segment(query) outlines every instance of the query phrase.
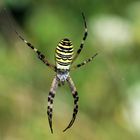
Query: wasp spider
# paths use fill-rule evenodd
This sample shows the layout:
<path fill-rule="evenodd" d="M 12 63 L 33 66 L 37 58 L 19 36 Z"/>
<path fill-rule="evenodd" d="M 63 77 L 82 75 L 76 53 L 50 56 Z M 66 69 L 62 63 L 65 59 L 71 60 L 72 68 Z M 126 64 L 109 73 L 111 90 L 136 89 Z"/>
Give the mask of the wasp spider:
<path fill-rule="evenodd" d="M 69 72 L 72 70 L 80 67 L 91 61 L 97 54 L 97 53 L 95 54 L 90 58 L 77 65 L 71 66 L 73 63 L 77 58 L 83 48 L 85 40 L 86 40 L 87 36 L 88 35 L 86 22 L 84 14 L 82 12 L 82 18 L 83 16 L 85 30 L 83 39 L 82 40 L 80 47 L 77 51 L 75 55 L 73 54 L 74 52 L 73 46 L 71 41 L 67 38 L 62 39 L 58 44 L 56 48 L 55 55 L 55 65 L 51 64 L 41 52 L 35 48 L 32 44 L 28 42 L 21 36 L 16 32 L 16 33 L 20 39 L 26 43 L 37 55 L 40 60 L 45 64 L 51 68 L 55 73 L 56 71 L 56 75 L 53 80 L 48 97 L 48 103 L 47 112 L 49 124 L 51 131 L 53 134 L 52 123 L 53 104 L 53 102 L 55 96 L 56 90 L 59 84 L 64 84 L 64 83 L 66 80 L 68 84 L 72 93 L 72 95 L 74 99 L 74 108 L 72 118 L 69 124 L 63 131 L 65 131 L 71 127 L 75 121 L 78 110 L 78 99 L 79 101 L 78 93 L 75 86 L 73 81 L 70 76 Z"/>

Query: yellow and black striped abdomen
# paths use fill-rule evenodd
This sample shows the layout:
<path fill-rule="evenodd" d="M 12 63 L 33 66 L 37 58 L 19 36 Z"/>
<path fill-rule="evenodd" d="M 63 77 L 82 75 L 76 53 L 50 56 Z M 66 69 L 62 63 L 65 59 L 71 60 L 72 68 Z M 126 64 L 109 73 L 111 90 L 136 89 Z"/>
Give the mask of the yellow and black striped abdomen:
<path fill-rule="evenodd" d="M 55 53 L 56 61 L 56 65 L 57 69 L 69 69 L 71 63 L 73 58 L 73 46 L 70 40 L 66 38 L 62 40 L 61 41 L 56 48 L 56 55 Z"/>

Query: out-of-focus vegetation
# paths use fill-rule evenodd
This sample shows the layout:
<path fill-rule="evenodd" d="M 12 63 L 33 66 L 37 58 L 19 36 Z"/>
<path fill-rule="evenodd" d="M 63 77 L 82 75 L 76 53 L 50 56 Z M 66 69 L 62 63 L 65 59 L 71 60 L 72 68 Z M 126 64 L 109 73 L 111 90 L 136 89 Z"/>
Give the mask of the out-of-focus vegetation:
<path fill-rule="evenodd" d="M 76 85 L 80 97 L 79 112 L 75 123 L 71 129 L 64 133 L 62 131 L 67 125 L 71 118 L 73 107 L 73 100 L 69 88 L 65 85 L 58 89 L 54 104 L 54 111 L 53 122 L 54 134 L 52 135 L 49 128 L 46 111 L 47 105 L 47 97 L 54 73 L 37 59 L 35 55 L 15 34 L 6 15 L 2 11 L 0 18 L 0 140 L 44 140 L 46 139 L 57 140 L 139 140 L 140 138 L 140 80 L 140 2 L 135 0 L 78 0 L 80 1 L 71 0 L 67 1 L 63 0 L 42 0 L 38 1 L 30 0 L 0 0 L 0 8 L 1 12 L 6 6 L 7 12 L 11 18 L 11 22 L 17 31 L 46 55 L 49 60 L 54 64 L 54 54 L 57 43 L 64 37 L 69 37 L 72 41 L 76 50 L 77 50 L 83 36 L 84 29 L 81 11 L 85 13 L 88 26 L 89 35 L 79 59 L 74 63 L 78 63 L 91 56 L 96 52 L 100 52 L 94 61 L 84 67 L 80 68 L 70 73 Z"/>

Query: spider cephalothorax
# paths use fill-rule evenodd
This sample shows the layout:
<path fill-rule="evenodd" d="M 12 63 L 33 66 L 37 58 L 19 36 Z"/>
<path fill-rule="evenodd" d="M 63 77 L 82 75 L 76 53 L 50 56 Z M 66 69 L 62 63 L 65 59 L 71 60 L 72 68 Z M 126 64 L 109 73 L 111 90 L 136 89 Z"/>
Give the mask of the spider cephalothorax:
<path fill-rule="evenodd" d="M 78 56 L 83 48 L 83 46 L 87 36 L 87 27 L 84 14 L 82 13 L 83 18 L 84 22 L 85 29 L 84 36 L 80 45 L 80 47 L 77 51 L 75 55 L 73 55 L 74 51 L 73 46 L 70 40 L 66 38 L 62 39 L 58 44 L 56 48 L 55 57 L 55 61 L 56 59 L 55 65 L 51 64 L 46 58 L 44 54 L 43 54 L 35 48 L 32 44 L 28 42 L 21 36 L 16 32 L 16 33 L 20 39 L 24 41 L 28 46 L 35 51 L 37 55 L 40 60 L 48 66 L 55 72 L 56 72 L 56 75 L 53 80 L 50 91 L 48 97 L 48 106 L 47 111 L 49 123 L 51 130 L 52 134 L 53 133 L 52 124 L 53 103 L 53 100 L 55 96 L 56 90 L 59 84 L 64 84 L 64 83 L 66 80 L 71 90 L 74 100 L 74 106 L 72 118 L 69 124 L 64 131 L 65 131 L 72 126 L 75 120 L 78 110 L 78 99 L 79 101 L 78 93 L 74 84 L 69 74 L 70 71 L 77 68 L 82 66 L 91 61 L 97 54 L 97 53 L 90 58 L 81 63 L 77 65 L 71 66 Z"/>
<path fill-rule="evenodd" d="M 59 70 L 57 72 L 57 78 L 58 78 L 60 82 L 65 82 L 67 79 L 69 75 L 69 71 L 67 70 L 61 70 L 63 71 Z"/>

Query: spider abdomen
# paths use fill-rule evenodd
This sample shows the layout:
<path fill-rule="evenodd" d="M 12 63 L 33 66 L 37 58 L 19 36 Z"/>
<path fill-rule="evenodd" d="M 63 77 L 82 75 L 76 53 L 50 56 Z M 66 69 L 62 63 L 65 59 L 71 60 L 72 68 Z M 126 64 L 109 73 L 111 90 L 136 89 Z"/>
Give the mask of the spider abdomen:
<path fill-rule="evenodd" d="M 66 38 L 64 39 L 62 39 L 57 46 L 56 49 L 55 58 L 56 56 L 56 65 L 57 69 L 64 69 L 68 70 L 72 61 L 73 57 L 73 46 L 70 40 Z"/>

